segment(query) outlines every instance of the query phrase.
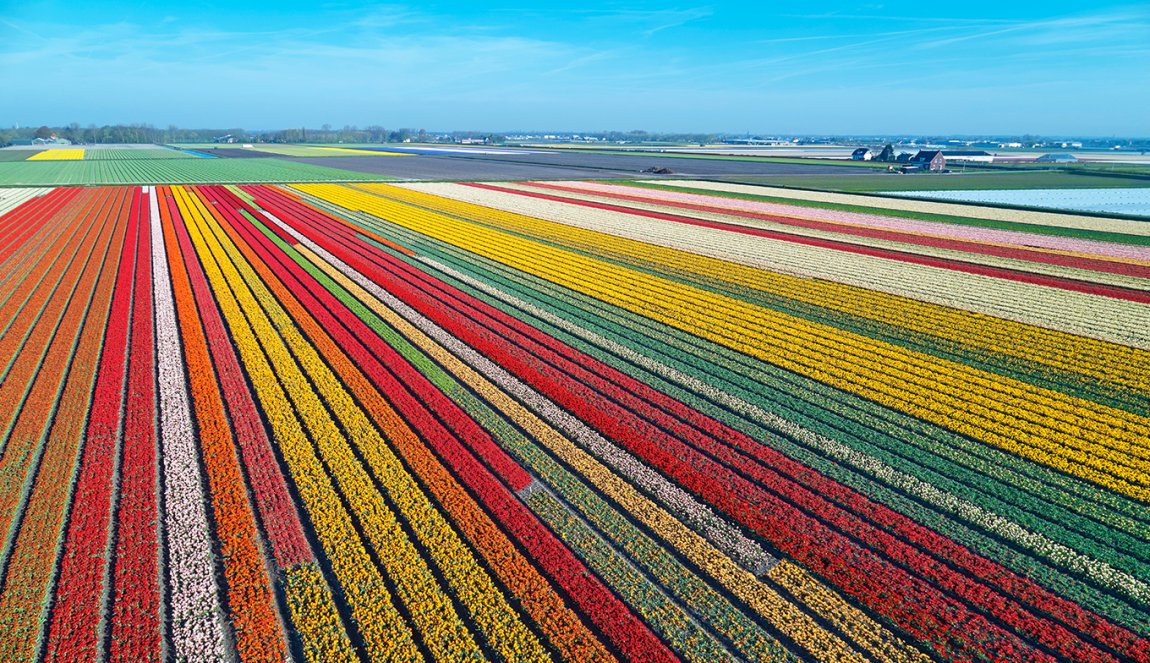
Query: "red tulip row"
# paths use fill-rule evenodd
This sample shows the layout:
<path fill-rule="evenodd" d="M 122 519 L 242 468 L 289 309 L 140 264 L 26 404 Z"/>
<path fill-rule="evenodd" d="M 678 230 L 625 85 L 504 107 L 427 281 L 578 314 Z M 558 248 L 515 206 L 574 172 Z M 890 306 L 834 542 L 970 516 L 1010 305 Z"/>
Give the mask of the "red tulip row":
<path fill-rule="evenodd" d="M 677 215 L 630 208 L 607 204 L 515 190 L 517 194 L 594 208 L 631 214 L 703 227 L 724 229 L 734 232 L 870 256 L 982 275 L 1143 303 L 1150 303 L 1150 293 L 1132 288 L 1087 282 L 1074 279 L 923 255 L 902 251 L 865 246 L 842 241 L 803 236 L 782 232 L 703 220 Z M 468 186 L 498 190 L 504 189 L 483 184 L 473 183 Z M 1122 268 L 1134 266 L 1122 264 Z"/>
<path fill-rule="evenodd" d="M 937 605 L 936 622 L 917 635 L 950 627 L 957 642 L 966 640 L 949 612 L 954 602 L 920 579 L 864 550 L 791 505 L 795 502 L 911 569 L 924 569 L 924 576 L 1056 651 L 1072 657 L 1106 660 L 1108 655 L 985 586 L 928 557 L 906 540 L 970 569 L 975 578 L 991 578 L 1003 588 L 1064 620 L 1068 624 L 1135 659 L 1146 660 L 1145 644 L 1126 631 L 973 554 L 954 543 L 775 453 L 709 420 L 621 374 L 567 348 L 566 359 L 555 354 L 556 342 L 507 316 L 484 309 L 482 304 L 460 296 L 462 303 L 449 310 L 443 303 L 454 295 L 428 278 L 415 285 L 407 302 L 489 355 L 510 368 L 514 362 L 525 375 L 550 384 L 549 394 L 586 418 L 595 418 L 618 439 L 643 456 L 662 461 L 655 463 L 685 483 L 693 484 L 733 513 L 745 513 L 740 519 L 757 531 L 775 531 L 779 546 L 807 553 L 796 557 L 815 568 L 822 568 L 864 601 L 868 601 L 906 626 L 919 622 L 918 609 L 889 602 L 882 610 L 874 601 L 884 583 L 866 579 L 878 573 L 895 586 L 907 586 L 905 598 Z M 375 265 L 356 265 L 399 295 L 394 274 L 382 275 L 378 265 L 404 272 L 404 266 L 379 252 Z M 785 478 L 756 461 L 717 443 L 715 438 L 735 441 L 737 447 L 793 474 Z M 759 482 L 754 484 L 669 435 L 668 431 L 720 458 Z M 821 532 L 826 539 L 814 549 L 806 536 L 785 536 L 786 526 L 806 522 L 805 531 Z M 851 557 L 875 569 L 862 580 L 841 560 Z M 469 330 L 461 319 L 484 320 L 489 313 L 493 330 Z M 793 476 L 852 510 L 843 510 L 795 482 Z M 993 633 L 999 630 L 977 614 L 968 614 L 972 624 Z M 760 512 L 791 514 L 780 522 L 761 519 Z M 507 346 L 506 339 L 536 351 L 537 358 Z M 563 368 L 556 371 L 538 361 L 539 355 Z M 631 394 L 640 394 L 652 401 L 647 405 Z M 861 521 L 858 514 L 870 516 L 875 524 Z M 999 631 L 1002 645 L 1013 646 Z M 617 380 L 616 386 L 595 374 Z M 570 380 L 571 375 L 582 378 L 585 384 Z M 634 413 L 643 412 L 649 420 L 638 418 Z M 599 391 L 586 388 L 593 383 Z"/>
<path fill-rule="evenodd" d="M 156 429 L 159 415 L 156 400 L 154 329 L 151 268 L 152 251 L 150 225 L 146 210 L 142 210 L 136 257 L 131 345 L 123 438 L 114 569 L 112 577 L 110 661 L 143 661 L 160 660 L 162 635 L 161 594 L 159 583 L 159 520 L 157 494 L 158 443 Z"/>
<path fill-rule="evenodd" d="M 114 472 L 121 432 L 121 411 L 126 378 L 129 335 L 132 318 L 132 288 L 139 220 L 135 217 L 126 237 L 115 285 L 110 317 L 106 329 L 81 460 L 65 537 L 54 604 L 51 612 L 45 656 L 48 661 L 69 661 L 96 657 L 102 645 L 99 625 L 103 607 L 103 593 L 113 496 L 116 491 Z"/>
<path fill-rule="evenodd" d="M 601 197 L 685 209 L 772 222 L 795 227 L 922 246 L 947 249 L 985 255 L 1133 276 L 1150 277 L 1150 267 L 1129 263 L 986 243 L 889 230 L 858 225 L 850 225 L 667 200 L 653 201 L 649 198 L 611 192 L 591 192 L 545 183 L 531 183 L 535 187 L 584 195 L 591 194 Z M 672 219 L 680 222 L 759 236 L 774 236 L 762 234 L 769 232 L 736 224 L 669 215 Z M 575 204 L 596 204 L 589 201 L 479 184 L 469 184 L 482 188 Z M 618 205 L 619 210 L 631 214 L 648 215 L 649 210 Z"/>
<path fill-rule="evenodd" d="M 0 265 L 6 272 L 10 268 L 4 263 L 18 251 L 23 249 L 30 238 L 40 234 L 49 221 L 59 221 L 57 213 L 75 199 L 81 189 L 76 187 L 56 188 L 46 195 L 31 199 L 19 207 L 0 217 Z"/>
<path fill-rule="evenodd" d="M 428 443 L 452 469 L 455 475 L 473 491 L 499 525 L 523 546 L 535 561 L 568 594 L 592 623 L 629 658 L 640 660 L 674 660 L 674 656 L 626 606 L 615 596 L 511 494 L 526 485 L 531 479 L 464 412 L 445 417 L 456 406 L 342 304 L 291 261 L 274 260 L 276 273 L 293 291 L 388 398 L 423 433 Z M 349 242 L 348 229 L 270 192 L 251 191 L 265 208 L 303 233 L 316 233 L 317 225 Z M 452 436 L 404 389 L 404 384 L 437 411 L 437 415 L 462 433 Z M 511 486 L 510 490 L 492 475 L 492 469 Z M 491 469 L 483 466 L 473 453 L 477 453 Z M 261 243 L 253 237 L 253 247 Z M 470 452 L 460 441 L 471 447 Z"/>

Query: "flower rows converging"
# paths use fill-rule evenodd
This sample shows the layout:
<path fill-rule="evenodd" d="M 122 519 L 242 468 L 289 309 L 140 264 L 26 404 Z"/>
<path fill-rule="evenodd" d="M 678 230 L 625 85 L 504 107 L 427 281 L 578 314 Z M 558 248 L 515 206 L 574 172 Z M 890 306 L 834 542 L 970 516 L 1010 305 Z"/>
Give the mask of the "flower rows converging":
<path fill-rule="evenodd" d="M 495 660 L 644 661 L 1150 661 L 1150 262 L 1146 244 L 1100 230 L 1024 229 L 977 219 L 924 218 L 654 186 L 566 182 L 483 184 L 271 184 L 72 187 L 0 190 L 0 661 L 231 661 Z"/>

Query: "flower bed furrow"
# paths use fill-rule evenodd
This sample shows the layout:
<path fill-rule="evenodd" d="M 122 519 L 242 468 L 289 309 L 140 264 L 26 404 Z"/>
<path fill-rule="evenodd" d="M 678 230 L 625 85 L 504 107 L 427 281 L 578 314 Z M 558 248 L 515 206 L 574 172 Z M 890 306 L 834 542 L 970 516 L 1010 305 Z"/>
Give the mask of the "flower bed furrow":
<path fill-rule="evenodd" d="M 414 656 L 414 645 L 403 621 L 391 604 L 387 591 L 370 560 L 320 465 L 304 445 L 310 446 L 272 369 L 234 302 L 223 294 L 217 299 L 208 286 L 205 271 L 215 266 L 207 257 L 201 267 L 182 217 L 165 215 L 164 223 L 169 253 L 180 255 L 201 309 L 215 311 L 217 302 L 222 316 L 228 320 L 237 350 L 251 374 L 254 391 L 267 415 L 277 446 L 283 454 L 309 514 L 316 534 L 326 550 L 334 551 L 330 559 L 336 575 L 346 588 L 352 616 L 374 626 L 358 629 L 372 655 L 405 653 L 408 659 Z M 343 629 L 322 571 L 313 563 L 301 562 L 285 568 L 285 591 L 294 622 L 299 630 L 305 655 L 310 662 L 356 660 L 349 637 Z M 382 638 L 381 627 L 390 633 L 390 641 Z"/>
<path fill-rule="evenodd" d="M 579 242 L 572 237 L 547 234 L 548 240 L 665 275 L 750 302 L 762 302 L 779 310 L 797 313 L 812 320 L 829 319 L 837 326 L 857 330 L 876 338 L 889 339 L 909 347 L 919 347 L 939 356 L 954 356 L 976 367 L 988 366 L 1004 374 L 1031 375 L 1076 393 L 1076 389 L 1106 385 L 1097 391 L 1103 396 L 1114 388 L 1142 390 L 1132 395 L 1134 406 L 1146 412 L 1144 375 L 1150 368 L 1150 356 L 1144 351 L 982 316 L 833 283 L 770 273 L 729 262 L 732 258 L 751 266 L 775 255 L 767 250 L 749 250 L 749 240 L 705 236 L 698 230 L 674 233 L 674 225 L 632 218 L 603 230 L 609 234 L 585 235 Z M 494 199 L 489 202 L 511 209 L 519 201 Z M 1028 369 L 1031 363 L 1051 367 L 1050 375 Z M 642 240 L 644 245 L 612 236 L 619 233 Z M 700 249 L 727 259 L 718 260 L 698 255 Z M 654 248 L 650 242 L 683 249 L 676 251 Z M 554 220 L 573 218 L 556 210 Z"/>
<path fill-rule="evenodd" d="M 628 361 L 619 368 L 635 370 L 637 364 L 652 372 L 643 374 L 644 381 L 650 384 L 661 384 L 660 376 L 684 386 L 681 390 L 669 385 L 682 398 L 736 426 L 741 422 L 730 415 L 732 411 L 759 421 L 766 428 L 739 427 L 749 434 L 753 432 L 773 444 L 778 445 L 788 453 L 817 463 L 826 470 L 842 477 L 841 468 L 834 462 L 823 462 L 822 456 L 808 453 L 782 439 L 769 437 L 780 434 L 795 440 L 840 462 L 845 462 L 962 518 L 999 536 L 1025 546 L 1054 563 L 1086 576 L 1095 582 L 1144 602 L 1145 586 L 1137 579 L 1143 567 L 1139 565 L 1133 577 L 1032 532 L 1027 532 L 1014 523 L 960 499 L 853 450 L 831 439 L 819 436 L 701 381 L 546 312 L 503 294 L 479 281 L 455 272 L 455 277 L 469 282 L 473 287 L 499 296 L 515 306 L 515 310 L 521 317 L 525 313 L 560 326 L 560 334 L 564 330 L 595 343 L 583 347 L 609 363 L 613 356 L 597 350 L 596 346 L 610 349 L 614 356 Z M 856 488 L 867 490 L 868 482 L 851 482 Z M 1104 554 L 1110 551 L 1100 546 L 1101 540 L 1092 546 Z M 1071 538 L 1080 548 L 1083 544 L 1082 538 Z M 439 271 L 452 272 L 450 267 L 439 265 Z M 1136 548 L 1139 544 L 1132 541 L 1130 545 Z M 435 265 L 434 261 L 424 260 L 428 264 Z"/>
<path fill-rule="evenodd" d="M 652 440 L 664 437 L 662 432 L 639 423 L 633 416 L 582 388 L 569 384 L 561 387 L 566 377 L 520 359 L 493 335 L 467 329 L 459 321 L 456 314 L 448 315 L 439 300 L 427 301 L 422 289 L 418 293 L 390 278 L 385 280 L 385 286 L 406 302 L 470 344 L 542 389 L 547 394 L 655 465 L 694 490 L 703 494 L 730 514 L 791 552 L 810 551 L 809 544 L 793 547 L 791 542 L 806 541 L 806 536 L 793 537 L 797 532 L 779 537 L 783 532 L 774 529 L 777 525 L 768 526 L 763 514 L 749 511 L 712 479 L 692 472 L 667 450 L 656 448 Z M 849 557 L 855 564 L 864 563 L 856 554 L 847 553 L 848 548 L 840 548 L 834 560 L 824 559 L 821 564 L 829 564 L 828 570 Z M 867 564 L 873 573 L 868 578 L 884 573 L 900 573 L 880 562 Z M 856 584 L 860 579 L 852 576 L 850 585 L 857 596 L 866 597 Z M 984 622 L 978 627 L 973 626 L 981 619 L 972 615 L 972 628 L 988 628 L 991 633 L 996 629 Z M 927 591 L 925 585 L 912 582 L 913 591 Z M 828 539 L 820 539 L 820 545 L 829 545 L 836 540 L 833 535 Z M 960 647 L 966 638 L 956 633 L 955 644 Z M 920 615 L 912 616 L 904 613 L 903 620 L 918 620 Z M 906 580 L 888 582 L 900 587 Z M 939 628 L 944 622 L 940 620 L 934 626 Z M 1003 646 L 1013 646 L 1003 639 Z M 643 430 L 641 439 L 635 434 Z M 348 257 L 335 253 L 346 261 Z M 846 580 L 845 574 L 838 582 Z"/>
<path fill-rule="evenodd" d="M 244 487 L 245 483 L 235 445 L 235 441 L 220 392 L 207 345 L 206 336 L 189 289 L 173 287 L 177 305 L 181 334 L 202 455 L 210 489 L 213 520 L 223 562 L 228 608 L 235 635 L 236 649 L 242 661 L 281 662 L 286 655 L 286 642 L 276 604 L 271 578 L 265 564 L 256 518 Z"/>

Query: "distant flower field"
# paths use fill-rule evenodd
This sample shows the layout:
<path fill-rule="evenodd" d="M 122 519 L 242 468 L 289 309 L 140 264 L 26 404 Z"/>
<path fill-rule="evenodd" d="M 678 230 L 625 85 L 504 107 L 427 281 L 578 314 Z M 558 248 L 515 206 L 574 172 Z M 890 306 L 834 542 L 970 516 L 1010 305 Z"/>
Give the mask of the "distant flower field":
<path fill-rule="evenodd" d="M 176 175 L 193 185 L 54 187 L 50 176 L 0 193 L 0 661 L 231 661 L 493 660 L 646 661 L 1150 661 L 1150 239 L 1134 221 L 953 215 L 954 206 L 866 209 L 853 200 L 748 195 L 748 190 L 703 184 L 560 182 L 393 184 L 313 182 L 220 184 L 194 178 L 203 162 L 259 169 L 261 160 L 179 159 L 87 162 L 132 170 L 115 178 Z"/>

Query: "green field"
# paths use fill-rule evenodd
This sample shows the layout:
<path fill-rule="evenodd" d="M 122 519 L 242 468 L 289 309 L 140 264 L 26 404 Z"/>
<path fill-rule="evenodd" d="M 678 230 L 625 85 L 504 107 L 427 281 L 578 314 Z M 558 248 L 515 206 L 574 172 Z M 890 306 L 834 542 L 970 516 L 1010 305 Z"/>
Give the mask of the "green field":
<path fill-rule="evenodd" d="M 103 184 L 221 183 L 311 182 L 320 181 L 379 181 L 389 179 L 377 175 L 273 159 L 231 159 L 177 158 L 173 159 L 136 159 L 81 161 L 0 162 L 0 186 L 84 185 Z"/>
<path fill-rule="evenodd" d="M 724 181 L 763 185 L 852 192 L 958 190 L 1118 188 L 1142 188 L 1150 186 L 1150 178 L 1095 174 L 1084 174 L 1056 171 L 995 171 L 979 170 L 974 172 L 938 174 L 919 173 L 906 175 L 889 173 L 838 175 L 766 176 L 732 176 L 717 178 Z"/>

